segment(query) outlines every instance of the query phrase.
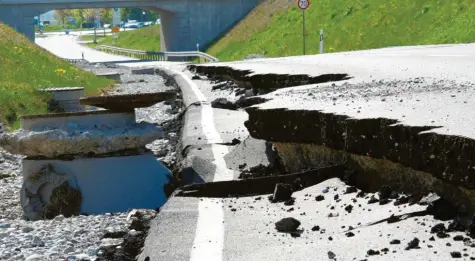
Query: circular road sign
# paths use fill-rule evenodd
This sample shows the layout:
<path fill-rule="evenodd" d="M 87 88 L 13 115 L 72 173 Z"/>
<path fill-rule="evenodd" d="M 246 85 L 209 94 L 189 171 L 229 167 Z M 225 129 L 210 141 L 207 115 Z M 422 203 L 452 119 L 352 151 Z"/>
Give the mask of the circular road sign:
<path fill-rule="evenodd" d="M 309 5 L 310 5 L 310 1 L 308 0 L 298 0 L 298 6 L 301 10 L 305 10 L 308 9 Z"/>

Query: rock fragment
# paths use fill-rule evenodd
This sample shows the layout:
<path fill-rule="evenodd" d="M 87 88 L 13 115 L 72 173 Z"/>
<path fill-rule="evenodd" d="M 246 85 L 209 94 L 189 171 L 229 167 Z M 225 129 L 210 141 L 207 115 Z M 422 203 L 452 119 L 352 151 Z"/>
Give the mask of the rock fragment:
<path fill-rule="evenodd" d="M 277 183 L 275 187 L 274 193 L 272 198 L 272 202 L 280 202 L 290 200 L 293 192 L 291 187 L 289 184 L 281 183 Z"/>
<path fill-rule="evenodd" d="M 405 249 L 406 250 L 414 249 L 419 248 L 419 244 L 420 240 L 418 238 L 414 238 L 414 239 L 410 241 Z"/>
<path fill-rule="evenodd" d="M 291 217 L 287 217 L 280 220 L 275 223 L 275 228 L 280 232 L 284 232 L 288 233 L 297 231 L 298 227 L 300 226 L 301 222 L 296 219 Z"/>

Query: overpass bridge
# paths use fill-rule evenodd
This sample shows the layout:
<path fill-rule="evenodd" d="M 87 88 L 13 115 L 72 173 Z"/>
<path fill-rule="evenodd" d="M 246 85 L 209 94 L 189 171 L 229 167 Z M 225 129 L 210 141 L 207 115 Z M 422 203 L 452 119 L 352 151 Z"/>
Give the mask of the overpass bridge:
<path fill-rule="evenodd" d="M 154 11 L 160 14 L 161 20 L 161 51 L 189 51 L 196 50 L 196 43 L 205 46 L 209 44 L 240 20 L 256 6 L 260 0 L 0 0 L 0 20 L 14 28 L 34 41 L 34 16 L 55 9 L 115 8 L 135 7 Z"/>

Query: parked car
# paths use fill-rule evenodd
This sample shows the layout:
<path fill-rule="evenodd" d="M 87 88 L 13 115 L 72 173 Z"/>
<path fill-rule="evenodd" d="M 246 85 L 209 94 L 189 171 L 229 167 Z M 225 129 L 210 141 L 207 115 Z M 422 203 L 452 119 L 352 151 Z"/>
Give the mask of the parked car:
<path fill-rule="evenodd" d="M 112 24 L 104 24 L 104 28 L 111 28 L 112 26 Z"/>
<path fill-rule="evenodd" d="M 153 24 L 153 21 L 146 21 L 148 22 L 144 22 L 144 26 L 149 26 Z"/>
<path fill-rule="evenodd" d="M 138 22 L 135 20 L 130 20 L 123 26 L 126 28 L 139 28 L 143 27 L 143 23 L 142 25 Z"/>
<path fill-rule="evenodd" d="M 156 20 L 155 24 L 159 24 L 157 25 L 161 24 L 161 22 L 160 18 Z"/>

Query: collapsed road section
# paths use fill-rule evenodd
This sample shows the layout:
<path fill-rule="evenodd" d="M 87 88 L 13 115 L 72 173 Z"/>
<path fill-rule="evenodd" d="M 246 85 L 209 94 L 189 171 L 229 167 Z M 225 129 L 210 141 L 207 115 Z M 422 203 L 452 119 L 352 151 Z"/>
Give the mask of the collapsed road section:
<path fill-rule="evenodd" d="M 97 74 L 111 72 L 120 76 L 120 80 L 112 91 L 108 90 L 100 97 L 83 97 L 82 88 L 48 89 L 56 100 L 52 105 L 52 111 L 57 112 L 43 115 L 27 115 L 22 118 L 22 129 L 11 133 L 0 131 L 2 146 L 11 152 L 0 149 L 0 192 L 2 197 L 0 219 L 0 260 L 104 260 L 112 252 L 116 253 L 120 260 L 134 260 L 143 243 L 148 223 L 156 214 L 156 209 L 166 201 L 169 170 L 162 165 L 173 166 L 175 160 L 175 145 L 181 128 L 180 113 L 182 109 L 179 90 L 173 86 L 165 86 L 162 78 L 156 75 L 132 74 L 131 70 L 122 67 L 83 63 L 78 65 Z M 39 221 L 26 220 L 23 216 Z M 148 208 L 131 211 L 134 208 Z M 26 157 L 9 152 L 20 153 Z"/>
<path fill-rule="evenodd" d="M 259 89 L 259 83 L 234 82 L 237 72 L 225 76 L 220 68 L 215 78 L 213 65 L 208 65 L 201 76 L 184 71 L 198 85 L 205 81 L 216 84 L 210 91 L 223 91 L 228 85 L 232 95 L 241 89 L 257 91 L 260 102 L 244 107 L 249 116 L 245 125 L 252 139 L 269 142 L 277 155 L 277 168 L 257 177 L 236 177 L 229 181 L 217 181 L 180 187 L 161 210 L 153 222 L 144 250 L 138 260 L 199 260 L 204 257 L 216 256 L 220 260 L 297 260 L 343 260 L 380 259 L 404 260 L 436 260 L 462 257 L 475 259 L 475 228 L 472 221 L 474 199 L 472 195 L 471 176 L 471 128 L 460 128 L 460 123 L 471 122 L 468 103 L 473 93 L 473 84 L 420 78 L 411 78 L 395 81 L 372 79 L 365 83 L 360 79 L 347 78 L 340 81 L 301 86 L 297 81 L 292 84 L 296 88 L 283 88 L 271 92 Z M 241 111 L 228 96 L 226 101 L 215 103 L 213 107 Z M 243 148 L 236 144 L 229 144 L 231 153 Z M 183 249 L 171 249 L 170 241 L 177 242 Z M 200 72 L 197 66 L 190 66 L 193 72 Z M 157 240 L 159 236 L 169 241 Z"/>

